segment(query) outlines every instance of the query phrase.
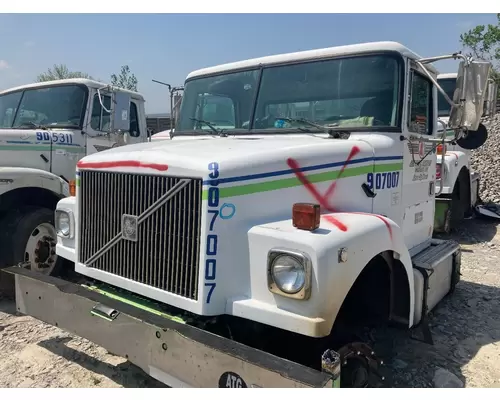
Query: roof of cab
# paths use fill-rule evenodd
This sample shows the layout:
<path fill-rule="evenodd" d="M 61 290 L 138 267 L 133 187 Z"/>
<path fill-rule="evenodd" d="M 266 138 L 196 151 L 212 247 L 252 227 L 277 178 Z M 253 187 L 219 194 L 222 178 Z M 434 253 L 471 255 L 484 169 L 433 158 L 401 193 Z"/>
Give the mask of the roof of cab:
<path fill-rule="evenodd" d="M 109 84 L 89 79 L 79 78 L 69 78 L 71 79 L 66 79 L 49 81 L 33 83 L 20 86 L 0 91 L 0 96 L 12 92 L 28 89 L 46 87 L 51 86 L 55 86 L 63 84 L 78 84 L 87 86 L 91 88 L 97 89 L 97 88 L 101 89 L 109 85 Z M 144 101 L 144 97 L 137 92 L 132 91 L 118 87 L 114 87 L 115 90 L 126 93 L 130 94 L 133 99 Z"/>
<path fill-rule="evenodd" d="M 191 72 L 186 79 L 225 72 L 228 71 L 255 67 L 261 65 L 270 65 L 288 62 L 312 60 L 324 58 L 382 51 L 391 51 L 400 53 L 402 55 L 412 59 L 420 59 L 420 56 L 398 42 L 384 41 L 382 42 L 373 42 L 311 50 L 291 53 L 268 56 L 229 63 L 201 69 Z M 426 64 L 428 70 L 432 73 L 437 75 L 438 71 L 430 64 Z"/>

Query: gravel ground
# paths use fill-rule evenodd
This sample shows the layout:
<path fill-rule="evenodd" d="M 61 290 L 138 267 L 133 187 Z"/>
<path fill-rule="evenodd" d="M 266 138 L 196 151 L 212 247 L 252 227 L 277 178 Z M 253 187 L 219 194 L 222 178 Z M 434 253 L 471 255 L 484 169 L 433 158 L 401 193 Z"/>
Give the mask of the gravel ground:
<path fill-rule="evenodd" d="M 468 220 L 461 231 L 452 235 L 463 245 L 462 279 L 453 295 L 445 299 L 431 314 L 430 324 L 435 344 L 431 346 L 409 338 L 407 332 L 397 331 L 385 336 L 390 340 L 390 352 L 384 355 L 391 387 L 429 387 L 446 385 L 472 387 L 500 387 L 500 290 L 500 234 L 497 235 L 497 225 L 490 221 Z M 108 353 L 102 348 L 86 340 L 66 333 L 59 329 L 40 322 L 30 317 L 14 315 L 14 303 L 5 299 L 0 302 L 0 387 L 163 387 L 163 385 L 123 359 Z"/>
<path fill-rule="evenodd" d="M 478 149 L 472 151 L 471 162 L 472 169 L 480 172 L 481 176 L 480 191 L 480 198 L 486 203 L 492 202 L 500 204 L 500 168 L 494 168 L 500 164 L 500 113 L 492 117 L 483 119 L 483 123 L 488 130 L 488 138 L 485 144 Z"/>

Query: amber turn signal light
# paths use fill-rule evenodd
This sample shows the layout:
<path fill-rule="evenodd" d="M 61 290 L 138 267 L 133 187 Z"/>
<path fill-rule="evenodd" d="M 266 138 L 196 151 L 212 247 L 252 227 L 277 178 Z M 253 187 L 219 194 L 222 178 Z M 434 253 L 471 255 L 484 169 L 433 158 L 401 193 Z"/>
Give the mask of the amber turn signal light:
<path fill-rule="evenodd" d="M 439 155 L 443 154 L 444 153 L 445 155 L 447 148 L 446 150 L 446 145 L 440 144 L 439 144 L 436 149 L 436 153 Z"/>
<path fill-rule="evenodd" d="M 70 180 L 69 183 L 69 188 L 70 196 L 76 196 L 76 181 L 74 180 Z"/>
<path fill-rule="evenodd" d="M 298 229 L 311 231 L 315 230 L 319 228 L 320 222 L 320 207 L 318 204 L 304 203 L 294 203 L 292 210 L 292 220 L 293 226 Z"/>

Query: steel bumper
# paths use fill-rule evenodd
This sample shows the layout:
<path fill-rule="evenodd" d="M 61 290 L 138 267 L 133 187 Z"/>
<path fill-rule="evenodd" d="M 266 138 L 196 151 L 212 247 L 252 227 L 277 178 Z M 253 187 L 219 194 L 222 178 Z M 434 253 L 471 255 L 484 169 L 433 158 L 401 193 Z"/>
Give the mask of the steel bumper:
<path fill-rule="evenodd" d="M 41 275 L 20 267 L 10 267 L 3 271 L 15 275 L 16 305 L 18 312 L 28 315 L 87 339 L 103 347 L 112 353 L 124 357 L 158 380 L 173 387 L 335 387 L 339 381 L 327 372 L 320 372 L 188 325 L 145 311 L 73 283 L 56 278 Z"/>

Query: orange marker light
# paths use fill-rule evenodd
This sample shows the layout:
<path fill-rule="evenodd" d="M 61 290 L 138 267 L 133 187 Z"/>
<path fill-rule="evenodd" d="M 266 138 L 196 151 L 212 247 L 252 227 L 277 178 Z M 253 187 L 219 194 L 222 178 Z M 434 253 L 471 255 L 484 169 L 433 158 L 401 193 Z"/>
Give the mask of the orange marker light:
<path fill-rule="evenodd" d="M 298 229 L 312 231 L 316 230 L 320 224 L 320 207 L 318 204 L 304 203 L 294 203 L 292 210 L 292 220 L 293 226 Z"/>
<path fill-rule="evenodd" d="M 74 180 L 70 180 L 69 183 L 69 188 L 70 196 L 76 197 L 76 181 Z"/>
<path fill-rule="evenodd" d="M 436 149 L 436 153 L 439 155 L 443 154 L 443 151 L 445 155 L 447 150 L 446 145 L 443 146 L 443 144 L 439 144 Z"/>

